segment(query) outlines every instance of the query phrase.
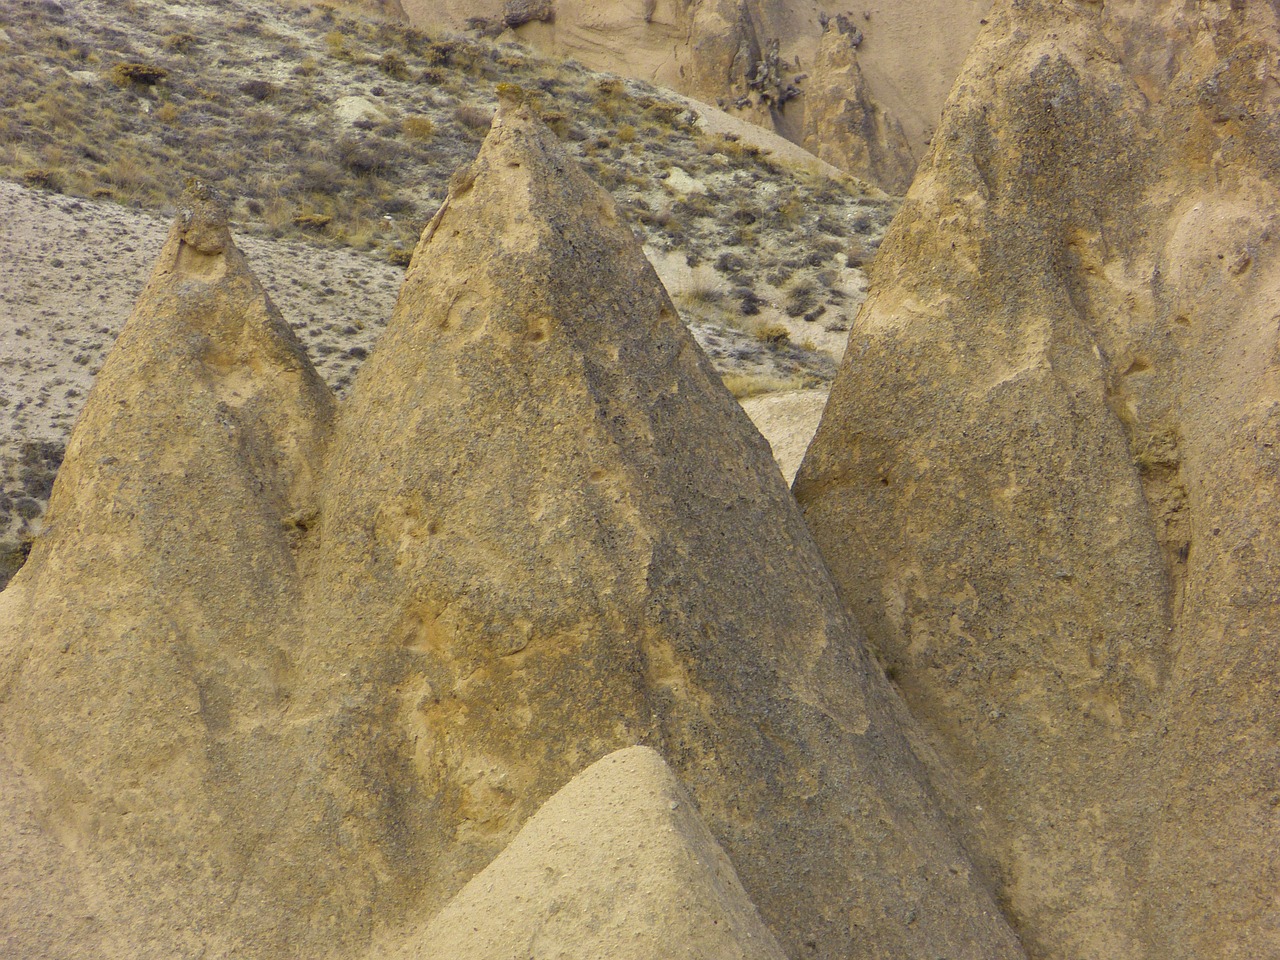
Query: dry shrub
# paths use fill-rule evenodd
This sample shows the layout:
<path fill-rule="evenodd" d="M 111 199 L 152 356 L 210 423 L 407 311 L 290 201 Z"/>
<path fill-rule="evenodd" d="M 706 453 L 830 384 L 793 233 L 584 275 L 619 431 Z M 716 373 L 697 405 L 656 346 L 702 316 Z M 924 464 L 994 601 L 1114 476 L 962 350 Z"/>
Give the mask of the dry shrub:
<path fill-rule="evenodd" d="M 327 214 L 312 212 L 300 212 L 293 216 L 292 223 L 302 229 L 310 231 L 320 231 L 332 222 L 333 217 Z"/>
<path fill-rule="evenodd" d="M 563 139 L 569 136 L 571 129 L 571 124 L 567 115 L 560 111 L 542 111 L 540 115 L 542 120 L 559 138 Z"/>
<path fill-rule="evenodd" d="M 778 323 L 762 324 L 755 329 L 754 336 L 758 341 L 770 346 L 781 346 L 790 342 L 790 333 L 787 327 Z"/>
<path fill-rule="evenodd" d="M 115 157 L 105 166 L 103 173 L 104 179 L 118 190 L 127 193 L 137 193 L 149 188 L 152 184 L 152 179 L 147 170 L 146 165 L 133 155 L 124 154 Z"/>
<path fill-rule="evenodd" d="M 34 168 L 23 172 L 23 180 L 30 186 L 55 192 L 61 191 L 63 184 L 63 177 L 60 171 L 46 168 Z"/>
<path fill-rule="evenodd" d="M 294 180 L 297 189 L 305 193 L 335 194 L 345 188 L 348 182 L 347 176 L 341 167 L 329 160 L 314 160 L 304 163 L 296 172 Z"/>
<path fill-rule="evenodd" d="M 804 315 L 814 308 L 817 303 L 819 292 L 816 285 L 806 280 L 801 280 L 793 285 L 788 294 L 784 309 L 788 316 L 797 317 Z"/>
<path fill-rule="evenodd" d="M 168 77 L 168 71 L 162 67 L 148 64 L 133 62 L 117 63 L 112 69 L 111 74 L 112 79 L 119 87 L 127 87 L 131 85 L 144 86 L 153 86 Z"/>
<path fill-rule="evenodd" d="M 865 267 L 873 261 L 875 256 L 875 247 L 859 237 L 854 237 L 845 251 L 847 266 L 858 268 Z"/>
<path fill-rule="evenodd" d="M 343 166 L 353 173 L 364 176 L 371 175 L 376 176 L 386 173 L 394 166 L 396 155 L 393 145 L 389 141 L 378 139 L 368 140 L 346 137 L 337 144 L 337 154 Z"/>
<path fill-rule="evenodd" d="M 388 51 L 381 56 L 378 62 L 378 67 L 380 71 L 392 79 L 403 82 L 410 79 L 410 72 L 404 59 L 394 52 Z"/>
<path fill-rule="evenodd" d="M 185 53 L 192 49 L 198 42 L 197 37 L 189 33 L 175 33 L 164 38 L 163 43 L 164 48 L 171 51 L 181 53 Z"/>
<path fill-rule="evenodd" d="M 722 377 L 722 381 L 734 397 L 740 400 L 764 394 L 803 389 L 807 385 L 801 377 L 782 377 L 760 374 L 728 374 Z"/>
<path fill-rule="evenodd" d="M 434 123 L 429 117 L 421 115 L 412 115 L 405 118 L 402 122 L 402 132 L 409 139 L 417 141 L 427 141 L 434 135 Z"/>
<path fill-rule="evenodd" d="M 239 90 L 257 102 L 264 102 L 273 98 L 279 91 L 275 84 L 263 79 L 251 79 L 239 85 Z"/>
<path fill-rule="evenodd" d="M 485 131 L 491 126 L 493 115 L 491 111 L 469 104 L 462 104 L 454 111 L 454 119 L 466 128 L 476 131 Z"/>
<path fill-rule="evenodd" d="M 344 59 L 349 58 L 350 54 L 347 38 L 341 31 L 335 30 L 326 34 L 324 38 L 324 42 L 329 55 L 339 59 Z"/>
<path fill-rule="evenodd" d="M 292 223 L 293 213 L 293 208 L 285 199 L 276 197 L 268 201 L 262 216 L 264 223 L 273 236 L 279 237 L 284 234 Z"/>

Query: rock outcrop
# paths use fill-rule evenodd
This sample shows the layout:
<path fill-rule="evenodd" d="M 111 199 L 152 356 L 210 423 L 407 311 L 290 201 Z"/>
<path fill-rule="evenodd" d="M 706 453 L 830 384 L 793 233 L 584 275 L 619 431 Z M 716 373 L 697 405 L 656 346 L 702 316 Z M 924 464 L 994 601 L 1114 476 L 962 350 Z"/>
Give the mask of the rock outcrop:
<path fill-rule="evenodd" d="M 420 939 L 394 955 L 405 960 L 431 960 L 438 957 L 465 957 L 471 960 L 504 960 L 515 955 L 587 960 L 606 956 L 622 960 L 784 960 L 784 954 L 753 908 L 729 861 L 701 819 L 693 803 L 656 751 L 636 746 L 608 755 L 577 776 L 530 818 L 510 845 L 433 919 Z"/>
<path fill-rule="evenodd" d="M 805 91 L 803 118 L 799 139 L 808 150 L 820 158 L 863 176 L 892 193 L 901 194 L 909 187 L 915 165 L 913 153 L 899 121 L 889 116 L 872 95 L 859 62 L 858 53 L 864 35 L 845 15 L 839 15 L 828 20 L 814 56 L 814 64 Z"/>
<path fill-rule="evenodd" d="M 1001 2 L 958 81 L 929 155 L 883 247 L 829 405 L 794 488 L 845 596 L 946 764 L 965 780 L 974 817 L 970 839 L 1001 875 L 1001 897 L 1033 958 L 1267 956 L 1278 950 L 1275 892 L 1280 849 L 1274 774 L 1280 739 L 1277 720 L 1276 432 L 1280 382 L 1274 317 L 1280 266 L 1276 248 L 1280 157 L 1275 64 L 1280 53 L 1274 4 Z"/>
<path fill-rule="evenodd" d="M 459 30 L 478 23 L 516 26 L 515 37 L 545 52 L 578 60 L 591 67 L 649 81 L 711 104 L 720 104 L 780 133 L 841 168 L 897 193 L 904 189 L 933 132 L 952 84 L 991 0 L 931 0 L 927 3 L 886 0 L 862 4 L 855 20 L 846 5 L 825 0 L 798 4 L 785 0 L 557 0 L 555 4 L 521 3 L 517 18 L 502 0 L 403 0 L 410 21 L 421 28 Z M 537 8 L 539 16 L 525 16 L 525 8 Z"/>
<path fill-rule="evenodd" d="M 616 749 L 644 742 L 661 752 L 685 784 L 759 909 L 789 953 L 825 956 L 1017 956 L 1019 952 L 944 820 L 903 733 L 908 722 L 850 624 L 766 446 L 698 351 L 608 194 L 586 178 L 527 109 L 503 108 L 475 164 L 461 176 L 419 244 L 394 316 L 342 412 L 329 459 L 315 581 L 342 668 L 367 679 L 351 706 L 353 742 L 337 754 L 363 749 L 372 795 L 385 799 L 409 772 L 431 817 L 409 827 L 404 842 L 419 852 L 427 910 L 440 906 L 498 853 L 542 803 L 585 766 Z M 370 761 L 368 729 L 387 731 L 384 756 Z"/>
<path fill-rule="evenodd" d="M 527 109 L 504 105 L 475 164 L 461 174 L 419 244 L 392 322 L 340 411 L 230 240 L 222 210 L 201 190 L 191 196 L 73 434 L 51 500 L 47 530 L 0 602 L 0 904 L 0 942 L 18 944 L 16 956 L 348 958 L 410 942 L 470 878 L 490 864 L 544 802 L 594 761 L 618 749 L 646 743 L 668 760 L 784 950 L 795 957 L 1021 958 L 1021 949 L 953 831 L 947 783 L 926 780 L 912 724 L 846 613 L 766 446 L 700 353 L 607 193 L 589 181 Z M 44 897 L 69 916 L 50 924 Z"/>
<path fill-rule="evenodd" d="M 33 880 L 74 892 L 31 907 L 54 912 L 63 922 L 41 927 L 42 913 L 0 911 L 0 942 L 18 942 L 17 957 L 110 955 L 184 957 L 233 951 L 242 941 L 260 941 L 261 956 L 305 933 L 314 846 L 289 835 L 288 818 L 312 811 L 292 803 L 307 755 L 286 721 L 300 591 L 294 559 L 300 529 L 314 512 L 315 476 L 333 412 L 332 397 L 231 241 L 222 209 L 199 187 L 189 194 L 149 283 L 99 377 L 71 439 L 52 494 L 46 528 L 23 569 L 0 598 L 0 792 L 31 861 L 0 856 L 0 888 L 26 890 Z"/>

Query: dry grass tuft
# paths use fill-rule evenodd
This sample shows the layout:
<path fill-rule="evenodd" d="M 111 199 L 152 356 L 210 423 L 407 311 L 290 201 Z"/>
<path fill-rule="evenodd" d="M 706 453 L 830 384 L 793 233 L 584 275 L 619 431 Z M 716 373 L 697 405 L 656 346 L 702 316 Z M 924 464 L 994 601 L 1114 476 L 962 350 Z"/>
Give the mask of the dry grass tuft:
<path fill-rule="evenodd" d="M 728 374 L 722 377 L 723 383 L 733 396 L 739 400 L 754 396 L 772 393 L 804 389 L 812 384 L 804 378 L 798 376 L 788 377 L 760 374 Z"/>

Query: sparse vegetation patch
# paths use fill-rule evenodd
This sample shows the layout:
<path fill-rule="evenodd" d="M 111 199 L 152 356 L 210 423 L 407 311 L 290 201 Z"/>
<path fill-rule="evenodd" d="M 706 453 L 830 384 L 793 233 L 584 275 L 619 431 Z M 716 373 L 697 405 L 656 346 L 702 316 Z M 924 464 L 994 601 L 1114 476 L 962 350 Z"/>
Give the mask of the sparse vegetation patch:
<path fill-rule="evenodd" d="M 455 170 L 470 160 L 490 125 L 498 86 L 519 89 L 579 155 L 590 173 L 612 190 L 657 249 L 684 249 L 691 261 L 716 261 L 727 276 L 761 275 L 774 268 L 782 249 L 806 251 L 807 260 L 829 262 L 836 251 L 850 249 L 856 223 L 872 229 L 882 218 L 856 188 L 788 170 L 738 138 L 702 134 L 685 106 L 640 83 L 599 75 L 478 36 L 434 36 L 330 2 L 221 0 L 206 16 L 157 0 L 87 0 L 72 7 L 18 0 L 0 7 L 0 28 L 24 41 L 0 55 L 0 175 L 48 190 L 153 208 L 172 204 L 186 179 L 196 175 L 241 198 L 242 229 L 374 250 L 399 261 L 439 203 Z M 661 184 L 676 166 L 682 177 L 707 189 L 678 196 Z M 357 100 L 368 108 L 349 118 L 341 105 Z M 747 298 L 747 313 L 761 305 Z"/>

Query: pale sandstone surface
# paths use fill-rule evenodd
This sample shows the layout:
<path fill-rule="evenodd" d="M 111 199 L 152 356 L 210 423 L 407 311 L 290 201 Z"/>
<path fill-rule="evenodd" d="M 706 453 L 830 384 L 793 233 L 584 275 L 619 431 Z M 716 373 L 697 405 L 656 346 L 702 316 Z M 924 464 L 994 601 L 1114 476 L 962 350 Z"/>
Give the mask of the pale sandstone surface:
<path fill-rule="evenodd" d="M 307 555 L 314 621 L 335 639 L 332 667 L 351 674 L 350 739 L 333 745 L 332 755 L 359 755 L 369 786 L 367 816 L 397 817 L 426 911 L 437 909 L 511 840 L 522 822 L 575 773 L 612 750 L 641 742 L 657 748 L 687 787 L 765 919 L 790 954 L 835 957 L 1018 956 L 1020 952 L 943 817 L 903 732 L 910 725 L 846 615 L 763 441 L 721 384 L 683 326 L 610 197 L 569 162 L 552 136 L 525 109 L 507 109 L 423 236 L 395 313 L 343 409 L 330 453 L 315 553 Z M 432 813 L 419 821 L 400 812 L 420 807 Z M 382 731 L 371 756 L 368 730 Z"/>
<path fill-rule="evenodd" d="M 643 746 L 613 752 L 582 772 L 543 805 L 502 853 L 460 891 L 417 938 L 398 950 L 375 956 L 408 960 L 461 957 L 471 960 L 504 960 L 516 956 L 539 960 L 594 960 L 603 956 L 623 960 L 783 960 L 784 954 L 750 902 L 730 862 L 708 830 L 689 797 L 658 754 Z"/>
<path fill-rule="evenodd" d="M 1277 431 L 1280 396 L 1275 311 L 1280 300 L 1277 33 L 1274 3 L 1001 3 L 957 82 L 932 148 L 873 269 L 871 294 L 855 325 L 829 405 L 794 486 L 806 517 L 847 599 L 945 764 L 967 782 L 974 825 L 970 840 L 1000 875 L 1001 899 L 1033 958 L 1165 958 L 1273 956 L 1280 952 L 1275 771 L 1280 744 L 1277 722 Z"/>
<path fill-rule="evenodd" d="M 756 427 L 769 443 L 776 463 L 788 485 L 792 482 L 817 428 L 830 391 L 822 389 L 785 392 L 742 399 L 741 405 Z"/>
<path fill-rule="evenodd" d="M 578 60 L 591 67 L 643 79 L 710 103 L 747 101 L 741 113 L 847 170 L 891 190 L 904 189 L 935 128 L 952 83 L 990 5 L 990 0 L 913 1 L 877 0 L 855 6 L 825 0 L 560 0 L 547 6 L 554 16 L 517 24 L 514 37 L 542 50 Z M 501 23 L 511 4 L 496 0 L 403 0 L 410 21 L 421 27 L 460 29 L 475 17 Z M 773 41 L 778 41 L 781 79 L 802 91 L 794 98 L 780 104 L 775 89 L 752 88 L 750 81 Z M 845 15 L 864 37 L 856 49 L 836 27 L 835 17 Z M 860 75 L 866 87 L 852 96 L 845 79 Z M 831 18 L 825 28 L 819 17 Z"/>
<path fill-rule="evenodd" d="M 105 924 L 95 917 L 95 907 L 84 895 L 74 853 L 42 824 L 40 795 L 30 787 L 29 778 L 0 754 L 0 953 L 7 957 L 75 957 L 90 960 L 102 960 L 109 955 L 100 943 Z"/>

